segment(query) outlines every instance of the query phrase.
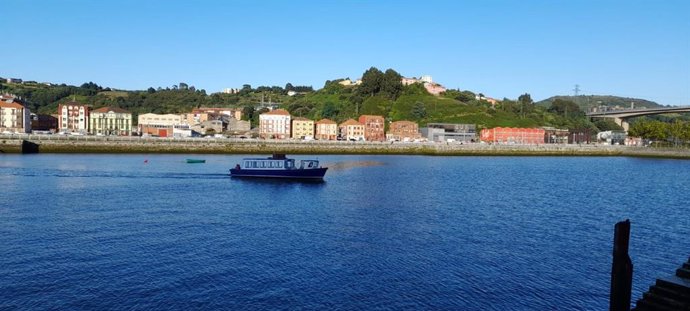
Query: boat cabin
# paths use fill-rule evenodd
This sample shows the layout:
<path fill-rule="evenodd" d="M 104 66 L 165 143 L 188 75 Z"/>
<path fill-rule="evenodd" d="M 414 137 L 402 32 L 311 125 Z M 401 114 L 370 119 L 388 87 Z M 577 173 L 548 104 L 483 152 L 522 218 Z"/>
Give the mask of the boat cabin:
<path fill-rule="evenodd" d="M 301 160 L 297 162 L 293 159 L 289 159 L 282 155 L 273 155 L 272 157 L 264 158 L 246 158 L 241 161 L 241 169 L 257 170 L 282 170 L 305 169 L 314 169 L 319 168 L 319 160 Z"/>

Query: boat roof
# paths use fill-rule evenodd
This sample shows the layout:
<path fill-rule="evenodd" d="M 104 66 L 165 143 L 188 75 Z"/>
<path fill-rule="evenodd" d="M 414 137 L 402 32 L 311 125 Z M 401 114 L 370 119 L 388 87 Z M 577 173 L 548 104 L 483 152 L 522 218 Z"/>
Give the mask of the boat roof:
<path fill-rule="evenodd" d="M 264 158 L 244 158 L 241 160 L 293 160 L 295 159 L 287 158 L 285 154 L 273 154 L 272 156 Z M 312 159 L 302 159 L 300 160 L 311 161 L 316 161 L 318 160 Z"/>

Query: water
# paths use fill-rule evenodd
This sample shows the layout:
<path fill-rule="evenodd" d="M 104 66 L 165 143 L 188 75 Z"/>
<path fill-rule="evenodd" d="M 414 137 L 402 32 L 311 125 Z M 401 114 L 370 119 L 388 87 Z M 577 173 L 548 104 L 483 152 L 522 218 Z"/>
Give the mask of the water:
<path fill-rule="evenodd" d="M 633 299 L 638 299 L 656 277 L 671 274 L 690 255 L 690 165 L 689 161 L 623 158 L 363 156 L 318 156 L 330 168 L 324 183 L 309 183 L 230 179 L 225 173 L 243 156 L 195 155 L 208 161 L 204 164 L 185 164 L 186 155 L 0 155 L 0 310 L 153 310 L 225 309 L 230 310 L 302 309 L 385 310 L 393 309 L 478 310 L 604 310 L 608 305 L 613 224 L 628 217 L 632 221 L 631 256 L 635 265 Z"/>

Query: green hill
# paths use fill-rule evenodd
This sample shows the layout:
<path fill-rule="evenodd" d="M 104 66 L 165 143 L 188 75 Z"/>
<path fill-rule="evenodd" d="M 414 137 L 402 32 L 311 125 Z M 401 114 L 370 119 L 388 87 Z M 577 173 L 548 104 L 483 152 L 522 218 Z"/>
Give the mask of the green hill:
<path fill-rule="evenodd" d="M 382 115 L 388 121 L 408 120 L 418 122 L 421 127 L 429 123 L 463 123 L 476 124 L 479 128 L 504 127 L 531 127 L 548 126 L 560 128 L 589 128 L 596 131 L 612 128 L 611 122 L 600 121 L 592 122 L 583 113 L 593 107 L 602 105 L 628 107 L 632 101 L 636 107 L 660 107 L 657 103 L 640 99 L 611 96 L 584 95 L 580 96 L 555 96 L 533 104 L 529 94 L 523 94 L 516 100 L 505 99 L 494 104 L 476 99 L 473 91 L 449 90 L 439 96 L 430 95 L 420 83 L 402 86 L 401 75 L 390 68 L 384 72 L 373 67 L 364 72 L 361 84 L 345 86 L 338 83 L 343 79 L 326 81 L 324 87 L 316 91 L 310 86 L 292 86 L 289 82 L 285 87 L 271 86 L 261 86 L 254 88 L 246 84 L 235 94 L 215 93 L 207 94 L 205 90 L 197 89 L 184 83 L 170 87 L 149 88 L 145 90 L 117 90 L 100 86 L 92 82 L 85 83 L 80 86 L 30 83 L 10 84 L 0 79 L 0 92 L 18 95 L 26 101 L 31 111 L 43 114 L 56 114 L 58 104 L 74 100 L 98 108 L 106 106 L 115 106 L 131 111 L 135 119 L 141 113 L 186 113 L 197 107 L 225 107 L 242 108 L 245 119 L 251 119 L 253 124 L 258 124 L 258 115 L 268 110 L 259 104 L 269 102 L 288 110 L 294 116 L 306 117 L 315 120 L 326 118 L 341 122 L 349 118 L 357 119 L 362 114 Z M 581 111 L 572 104 L 566 106 L 563 100 L 574 102 Z M 562 100 L 551 107 L 556 98 Z"/>
<path fill-rule="evenodd" d="M 605 95 L 580 95 L 578 96 L 554 96 L 538 102 L 535 104 L 544 107 L 549 107 L 553 101 L 557 99 L 566 100 L 574 102 L 584 111 L 589 111 L 591 107 L 606 106 L 613 107 L 617 106 L 622 107 L 630 107 L 632 102 L 634 103 L 634 107 L 639 108 L 643 107 L 648 108 L 661 107 L 663 106 L 655 102 L 642 99 Z"/>

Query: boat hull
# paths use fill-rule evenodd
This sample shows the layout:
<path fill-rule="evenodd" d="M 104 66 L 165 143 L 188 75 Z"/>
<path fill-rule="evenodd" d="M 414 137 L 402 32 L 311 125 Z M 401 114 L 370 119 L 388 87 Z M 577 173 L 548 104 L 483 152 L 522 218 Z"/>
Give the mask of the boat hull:
<path fill-rule="evenodd" d="M 244 169 L 237 169 L 235 168 L 230 170 L 230 175 L 233 177 L 265 178 L 294 179 L 323 179 L 324 176 L 328 168 L 302 169 L 280 170 L 266 170 Z"/>

